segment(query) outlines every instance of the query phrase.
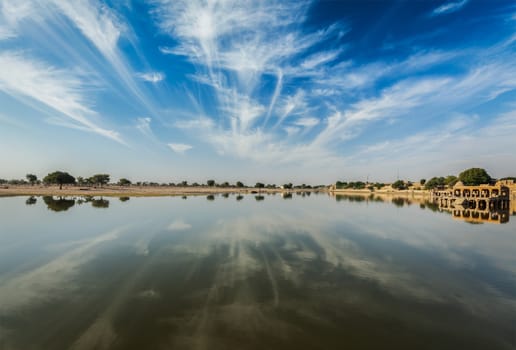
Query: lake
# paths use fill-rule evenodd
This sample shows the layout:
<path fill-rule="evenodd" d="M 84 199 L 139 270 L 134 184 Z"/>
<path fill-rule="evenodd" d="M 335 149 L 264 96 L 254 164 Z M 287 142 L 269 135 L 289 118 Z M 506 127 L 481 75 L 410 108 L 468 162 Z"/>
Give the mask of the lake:
<path fill-rule="evenodd" d="M 332 197 L 326 194 L 294 195 L 284 198 L 280 195 L 227 195 L 189 197 L 115 198 L 0 197 L 0 349 L 10 350 L 47 349 L 421 349 L 516 349 L 516 219 L 513 215 L 506 224 L 472 224 L 439 211 L 432 205 L 401 199 L 387 200 L 350 196 Z"/>

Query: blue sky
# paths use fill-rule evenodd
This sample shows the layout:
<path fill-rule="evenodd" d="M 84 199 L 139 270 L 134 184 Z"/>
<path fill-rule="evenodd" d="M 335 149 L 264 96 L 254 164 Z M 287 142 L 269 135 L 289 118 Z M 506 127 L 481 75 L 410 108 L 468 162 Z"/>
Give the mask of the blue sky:
<path fill-rule="evenodd" d="M 333 1 L 157 0 L 147 1 L 45 0 L 0 0 L 0 178 L 21 178 L 29 171 L 41 176 L 59 168 L 84 177 L 100 171 L 131 179 L 172 182 L 214 179 L 218 181 L 328 183 L 339 179 L 392 181 L 398 176 L 414 180 L 440 175 L 455 174 L 468 167 L 484 167 L 495 177 L 516 175 L 516 7 L 513 1 Z"/>

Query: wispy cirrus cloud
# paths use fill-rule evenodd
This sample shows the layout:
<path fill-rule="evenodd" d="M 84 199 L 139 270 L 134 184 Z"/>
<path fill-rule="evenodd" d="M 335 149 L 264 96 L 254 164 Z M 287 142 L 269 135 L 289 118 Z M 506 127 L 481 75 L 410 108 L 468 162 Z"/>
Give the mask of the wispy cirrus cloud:
<path fill-rule="evenodd" d="M 447 84 L 448 79 L 444 78 L 438 78 L 434 79 L 410 80 L 401 82 L 384 90 L 380 96 L 374 98 L 361 100 L 355 103 L 349 108 L 344 111 L 337 111 L 332 115 L 326 119 L 326 126 L 317 136 L 313 142 L 316 144 L 324 144 L 328 145 L 332 143 L 338 142 L 358 136 L 360 132 L 355 129 L 366 123 L 378 120 L 402 116 L 420 105 L 428 98 L 432 96 L 440 89 Z"/>
<path fill-rule="evenodd" d="M 178 143 L 168 143 L 168 145 L 174 152 L 179 154 L 183 154 L 193 148 L 194 147 L 188 144 Z"/>
<path fill-rule="evenodd" d="M 116 66 L 120 66 L 120 56 L 117 50 L 117 45 L 122 33 L 126 30 L 124 24 L 115 14 L 111 9 L 101 2 L 94 0 L 80 0 L 72 2 L 64 0 L 52 0 L 51 2 L 57 8 L 79 29 L 104 56 Z"/>
<path fill-rule="evenodd" d="M 161 72 L 150 72 L 148 73 L 141 73 L 137 75 L 139 78 L 147 82 L 153 83 L 157 83 L 165 79 L 165 74 L 164 74 Z"/>
<path fill-rule="evenodd" d="M 121 95 L 131 94 L 133 102 L 145 107 L 146 111 L 154 116 L 159 117 L 157 104 L 147 90 L 138 76 L 138 72 L 134 70 L 120 44 L 123 42 L 131 44 L 135 50 L 139 50 L 134 32 L 129 22 L 108 3 L 102 0 L 80 0 L 72 2 L 61 0 L 38 1 L 34 0 L 26 0 L 15 2 L 23 5 L 23 11 L 18 10 L 22 5 L 9 6 L 9 14 L 17 13 L 17 20 L 11 20 L 9 27 L 11 32 L 15 33 L 19 40 L 32 40 L 35 32 L 44 34 L 44 40 L 40 40 L 33 45 L 32 49 L 42 49 L 52 53 L 53 57 L 60 61 L 69 62 L 79 69 L 86 71 L 95 76 L 107 88 Z M 144 55 L 140 55 L 143 66 L 148 67 Z M 5 3 L 15 3 L 14 1 L 6 0 Z M 68 41 L 73 41 L 75 45 L 70 45 Z"/>
<path fill-rule="evenodd" d="M 25 18 L 30 17 L 34 17 L 33 9 L 31 2 L 27 1 L 27 2 L 12 0 L 3 0 L 0 4 L 0 41 L 3 40 L 15 38 L 18 34 L 17 33 L 20 24 Z"/>
<path fill-rule="evenodd" d="M 148 137 L 152 137 L 154 135 L 153 134 L 150 123 L 151 125 L 152 119 L 149 117 L 141 117 L 136 119 L 136 129 L 140 131 L 143 134 Z"/>
<path fill-rule="evenodd" d="M 123 35 L 130 36 L 132 32 L 127 24 L 115 11 L 100 0 L 80 0 L 72 2 L 64 0 L 51 0 L 47 5 L 47 10 L 51 11 L 56 8 L 65 16 L 69 19 L 74 26 L 79 29 L 84 36 L 91 42 L 111 65 L 112 69 L 116 73 L 123 83 L 124 87 L 129 91 L 154 115 L 159 115 L 155 104 L 145 91 L 139 86 L 134 78 L 137 74 L 133 71 L 119 47 L 119 42 Z M 157 75 L 150 78 L 153 79 L 159 78 Z"/>
<path fill-rule="evenodd" d="M 447 14 L 452 13 L 458 11 L 462 8 L 467 4 L 469 0 L 463 0 L 459 1 L 446 3 L 436 8 L 432 11 L 432 16 Z"/>
<path fill-rule="evenodd" d="M 15 39 L 19 42 L 31 42 L 35 33 L 42 33 L 46 39 L 35 42 L 30 48 L 36 58 L 39 50 L 50 52 L 49 61 L 65 62 L 65 65 L 73 66 L 73 70 L 84 74 L 73 73 L 77 88 L 73 91 L 81 90 L 90 95 L 93 89 L 102 89 L 116 95 L 131 96 L 130 102 L 144 113 L 160 118 L 157 105 L 142 83 L 146 81 L 155 83 L 164 79 L 165 75 L 158 71 L 140 75 L 131 66 L 124 52 L 120 47 L 120 42 L 124 40 L 135 45 L 134 33 L 129 23 L 107 3 L 101 0 L 80 0 L 73 2 L 61 0 L 37 1 L 31 0 L 19 1 L 5 0 L 0 3 L 0 39 Z M 81 129 L 85 127 L 52 117 L 47 120 L 54 124 Z M 93 113 L 93 103 L 90 103 L 89 112 Z M 72 70 L 65 66 L 59 70 L 66 71 Z M 69 45 L 69 41 L 73 41 L 75 45 Z M 98 116 L 89 119 L 98 119 Z"/>
<path fill-rule="evenodd" d="M 124 143 L 119 133 L 99 126 L 97 121 L 99 117 L 97 113 L 88 106 L 87 98 L 83 93 L 85 84 L 84 78 L 71 71 L 58 69 L 43 62 L 28 58 L 18 52 L 7 51 L 0 53 L 0 65 L 2 69 L 0 73 L 0 90 L 16 99 L 29 99 L 40 103 L 59 113 L 59 116 L 64 116 L 75 123 L 70 126 L 93 132 L 121 143 Z"/>
<path fill-rule="evenodd" d="M 161 30 L 176 39 L 178 43 L 176 47 L 159 47 L 161 53 L 183 56 L 198 68 L 194 80 L 212 89 L 216 103 L 214 110 L 206 113 L 218 128 L 205 129 L 206 137 L 219 153 L 248 157 L 252 157 L 256 147 L 261 147 L 271 143 L 282 144 L 279 133 L 270 129 L 269 119 L 277 126 L 291 115 L 301 116 L 301 109 L 305 106 L 302 90 L 291 96 L 283 96 L 283 84 L 292 78 L 303 76 L 336 59 L 341 53 L 340 48 L 308 54 L 308 49 L 321 42 L 344 34 L 347 29 L 344 25 L 334 24 L 326 29 L 309 33 L 302 33 L 297 26 L 302 22 L 311 2 L 239 1 L 163 1 L 154 1 L 153 13 Z M 261 96 L 260 85 L 264 78 L 275 80 L 275 86 L 266 100 Z M 293 59 L 299 60 L 300 64 L 292 65 Z"/>
<path fill-rule="evenodd" d="M 486 53 L 486 64 L 473 65 L 468 62 L 468 57 L 479 52 L 475 49 L 440 50 L 435 48 L 422 48 L 394 58 L 373 60 L 365 63 L 346 57 L 346 45 L 332 46 L 330 40 L 341 40 L 350 29 L 345 23 L 337 23 L 324 30 L 309 32 L 299 30 L 311 2 L 251 2 L 155 1 L 153 13 L 162 31 L 172 37 L 178 44 L 172 47 L 160 47 L 161 52 L 168 55 L 181 56 L 195 66 L 196 72 L 192 77 L 193 81 L 204 86 L 214 99 L 214 107 L 200 112 L 204 118 L 179 121 L 175 125 L 186 132 L 192 131 L 205 142 L 211 144 L 218 153 L 267 162 L 296 161 L 295 153 L 300 152 L 328 160 L 335 159 L 336 149 L 359 136 L 373 126 L 385 122 L 395 124 L 417 111 L 418 118 L 426 119 L 435 110 L 445 113 L 446 109 L 466 105 L 469 100 L 486 101 L 513 89 L 511 68 L 505 65 L 507 79 L 493 79 L 492 73 L 498 70 Z M 467 62 L 465 72 L 459 75 L 427 73 L 435 68 L 455 64 L 461 58 Z M 443 5 L 436 12 L 449 13 L 465 7 L 467 0 Z"/>
<path fill-rule="evenodd" d="M 296 120 L 293 124 L 299 126 L 307 128 L 310 128 L 315 126 L 319 124 L 320 122 L 321 121 L 317 118 L 311 117 L 304 117 Z"/>

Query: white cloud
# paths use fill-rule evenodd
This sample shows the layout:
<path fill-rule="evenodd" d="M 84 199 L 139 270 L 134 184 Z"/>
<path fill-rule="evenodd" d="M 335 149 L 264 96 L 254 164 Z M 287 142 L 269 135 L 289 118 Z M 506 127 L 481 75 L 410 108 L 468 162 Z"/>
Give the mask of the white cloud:
<path fill-rule="evenodd" d="M 149 73 L 142 73 L 138 74 L 138 77 L 145 81 L 153 83 L 157 83 L 165 79 L 165 75 L 163 73 L 159 72 L 151 72 Z"/>
<path fill-rule="evenodd" d="M 379 97 L 366 100 L 361 100 L 353 104 L 349 109 L 344 112 L 337 112 L 327 118 L 327 127 L 315 138 L 314 143 L 321 144 L 327 144 L 340 141 L 357 136 L 358 132 L 354 130 L 358 125 L 376 120 L 402 116 L 434 95 L 437 91 L 448 83 L 448 79 L 442 78 L 440 79 L 433 79 L 411 80 L 403 81 L 383 91 Z"/>
<path fill-rule="evenodd" d="M 455 12 L 459 10 L 467 4 L 469 0 L 462 0 L 460 1 L 454 2 L 450 2 L 442 5 L 433 10 L 432 14 L 434 15 L 438 15 L 447 14 Z"/>
<path fill-rule="evenodd" d="M 289 137 L 293 136 L 299 133 L 302 130 L 299 127 L 287 126 L 283 128 Z"/>
<path fill-rule="evenodd" d="M 302 117 L 304 118 L 300 118 L 295 121 L 294 122 L 295 125 L 307 128 L 310 128 L 315 126 L 319 124 L 320 120 L 318 118 L 310 117 Z"/>
<path fill-rule="evenodd" d="M 294 95 L 290 95 L 285 97 L 278 108 L 279 108 L 278 119 L 276 123 L 276 127 L 285 121 L 290 115 L 302 113 L 308 109 L 308 104 L 306 100 L 306 95 L 303 89 L 298 89 Z"/>
<path fill-rule="evenodd" d="M 31 1 L 3 0 L 0 4 L 0 40 L 12 39 L 17 36 L 18 27 L 21 22 L 29 17 L 33 19 L 37 18 L 38 16 L 33 7 L 34 7 Z"/>
<path fill-rule="evenodd" d="M 302 68 L 309 70 L 332 61 L 336 59 L 340 53 L 339 49 L 334 51 L 329 51 L 317 53 L 310 56 L 300 64 Z"/>
<path fill-rule="evenodd" d="M 0 90 L 16 98 L 22 99 L 29 98 L 49 107 L 65 116 L 76 123 L 79 128 L 96 133 L 114 140 L 118 142 L 123 143 L 118 132 L 100 127 L 93 121 L 99 117 L 86 103 L 87 99 L 83 93 L 85 86 L 83 79 L 72 72 L 57 69 L 42 62 L 28 59 L 18 52 L 0 52 Z"/>
<path fill-rule="evenodd" d="M 214 127 L 215 126 L 213 120 L 209 118 L 202 118 L 193 119 L 185 120 L 180 120 L 175 123 L 175 126 L 180 129 L 210 129 Z"/>
<path fill-rule="evenodd" d="M 187 144 L 177 143 L 169 143 L 168 145 L 174 152 L 179 154 L 183 154 L 187 151 L 193 148 L 193 146 Z"/>
<path fill-rule="evenodd" d="M 136 127 L 138 130 L 146 136 L 151 137 L 154 135 L 150 126 L 152 119 L 148 117 L 140 117 L 142 118 L 137 118 L 136 123 L 137 121 Z"/>
<path fill-rule="evenodd" d="M 303 71 L 309 71 L 336 58 L 340 51 L 319 52 L 308 57 L 301 68 L 293 68 L 288 61 L 305 52 L 308 48 L 342 32 L 342 24 L 335 24 L 324 30 L 312 33 L 302 33 L 296 25 L 304 20 L 305 13 L 310 5 L 309 1 L 293 2 L 257 1 L 215 1 L 207 3 L 200 1 L 174 1 L 163 0 L 156 1 L 153 12 L 160 28 L 179 42 L 176 47 L 159 47 L 160 51 L 165 54 L 183 55 L 199 68 L 194 78 L 197 82 L 211 86 L 214 90 L 221 114 L 226 126 L 237 139 L 258 125 L 265 126 L 275 110 L 275 106 L 280 97 L 286 76 L 283 72 L 287 70 L 289 75 L 304 75 Z M 263 75 L 276 76 L 276 84 L 267 107 L 253 95 Z M 291 111 L 286 110 L 280 121 L 289 115 Z"/>
<path fill-rule="evenodd" d="M 346 152 L 336 151 L 340 146 L 380 123 L 394 123 L 405 118 L 427 118 L 431 115 L 463 107 L 469 102 L 486 101 L 514 88 L 514 69 L 505 64 L 493 65 L 492 61 L 511 62 L 512 55 L 494 60 L 495 55 L 466 49 L 447 51 L 421 49 L 413 51 L 410 55 L 393 60 L 380 59 L 363 64 L 350 58 L 341 62 L 342 45 L 332 45 L 348 31 L 345 24 L 339 23 L 319 31 L 308 33 L 300 30 L 311 2 L 239 1 L 210 1 L 156 0 L 153 13 L 161 30 L 171 36 L 178 45 L 158 48 L 164 54 L 181 55 L 195 66 L 195 74 L 190 76 L 192 81 L 199 84 L 201 94 L 187 93 L 200 118 L 177 121 L 175 126 L 211 145 L 218 153 L 261 162 L 295 162 L 312 157 L 317 163 L 338 159 L 342 165 Z M 437 75 L 431 68 L 447 64 L 453 65 L 464 57 L 461 67 L 466 67 L 466 74 Z M 466 5 L 467 1 L 458 1 L 441 6 L 441 13 L 453 12 Z M 478 66 L 469 66 L 469 58 L 474 54 L 478 59 Z M 213 103 L 206 107 L 204 101 L 204 92 Z M 373 88 L 382 80 L 381 90 Z M 321 132 L 315 127 L 321 125 Z M 322 45 L 326 41 L 331 45 Z"/>
<path fill-rule="evenodd" d="M 259 116 L 263 116 L 266 110 L 265 107 L 245 95 L 240 95 L 235 90 L 227 94 L 220 96 L 226 99 L 225 106 L 221 108 L 231 120 L 231 125 L 233 130 L 239 130 L 243 132 L 249 129 Z"/>
<path fill-rule="evenodd" d="M 176 53 L 175 49 L 170 47 L 161 46 L 158 48 L 161 53 L 167 55 L 175 55 Z"/>
<path fill-rule="evenodd" d="M 61 0 L 50 0 L 46 2 L 37 2 L 41 12 L 52 25 L 45 28 L 45 30 L 52 28 L 58 38 L 62 35 L 68 35 L 72 31 L 65 31 L 67 27 L 63 19 L 67 19 L 73 27 L 77 28 L 80 32 L 110 64 L 112 69 L 107 71 L 116 78 L 117 83 L 132 94 L 153 115 L 159 115 L 154 102 L 138 84 L 135 78 L 137 74 L 133 70 L 118 46 L 122 37 L 135 44 L 134 34 L 129 26 L 118 13 L 101 0 L 79 0 L 75 1 Z M 88 67 L 91 63 L 92 59 L 84 62 Z M 65 18 L 58 18 L 56 14 L 61 15 Z M 67 44 L 64 49 L 68 49 Z"/>
<path fill-rule="evenodd" d="M 281 92 L 283 85 L 283 72 L 280 70 L 278 70 L 276 78 L 276 85 L 269 105 L 267 114 L 263 124 L 266 125 L 268 121 L 275 106 L 277 100 Z"/>
<path fill-rule="evenodd" d="M 366 161 L 368 171 L 382 174 L 382 169 L 393 168 L 400 165 L 403 169 L 404 178 L 416 179 L 421 176 L 426 176 L 430 170 L 439 174 L 440 170 L 449 172 L 458 171 L 473 163 L 486 168 L 496 169 L 499 173 L 495 176 L 505 176 L 513 171 L 510 166 L 516 162 L 516 157 L 510 150 L 514 148 L 514 134 L 516 130 L 516 113 L 512 111 L 495 118 L 491 122 L 483 124 L 479 116 L 475 115 L 451 115 L 442 122 L 431 127 L 411 135 L 404 135 L 398 138 L 382 140 L 370 145 L 365 146 L 353 155 L 350 161 L 353 165 L 362 160 Z M 442 148 L 446 146 L 446 153 Z M 475 149 L 474 155 L 470 152 Z"/>
<path fill-rule="evenodd" d="M 87 38 L 96 46 L 99 51 L 111 61 L 118 64 L 117 44 L 120 37 L 125 28 L 123 24 L 107 6 L 95 0 L 79 0 L 71 2 L 66 0 L 52 0 L 52 3 L 66 16 L 72 21 L 83 34 Z"/>
<path fill-rule="evenodd" d="M 0 41 L 3 40 L 9 39 L 15 37 L 15 35 L 8 27 L 4 26 L 0 26 Z"/>

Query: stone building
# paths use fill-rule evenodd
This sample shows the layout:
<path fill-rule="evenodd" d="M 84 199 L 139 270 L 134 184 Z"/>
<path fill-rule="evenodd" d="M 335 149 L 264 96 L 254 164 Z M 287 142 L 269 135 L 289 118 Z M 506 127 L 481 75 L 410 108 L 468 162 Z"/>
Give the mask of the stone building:
<path fill-rule="evenodd" d="M 451 212 L 454 218 L 461 219 L 470 222 L 489 222 L 504 223 L 509 221 L 509 217 L 511 213 L 516 212 L 516 207 L 514 197 L 516 194 L 516 188 L 514 188 L 514 182 L 509 179 L 504 181 L 500 181 L 493 185 L 466 186 L 462 182 L 458 182 L 452 189 L 436 190 L 432 192 L 432 198 L 434 202 L 438 204 L 440 208 Z"/>

